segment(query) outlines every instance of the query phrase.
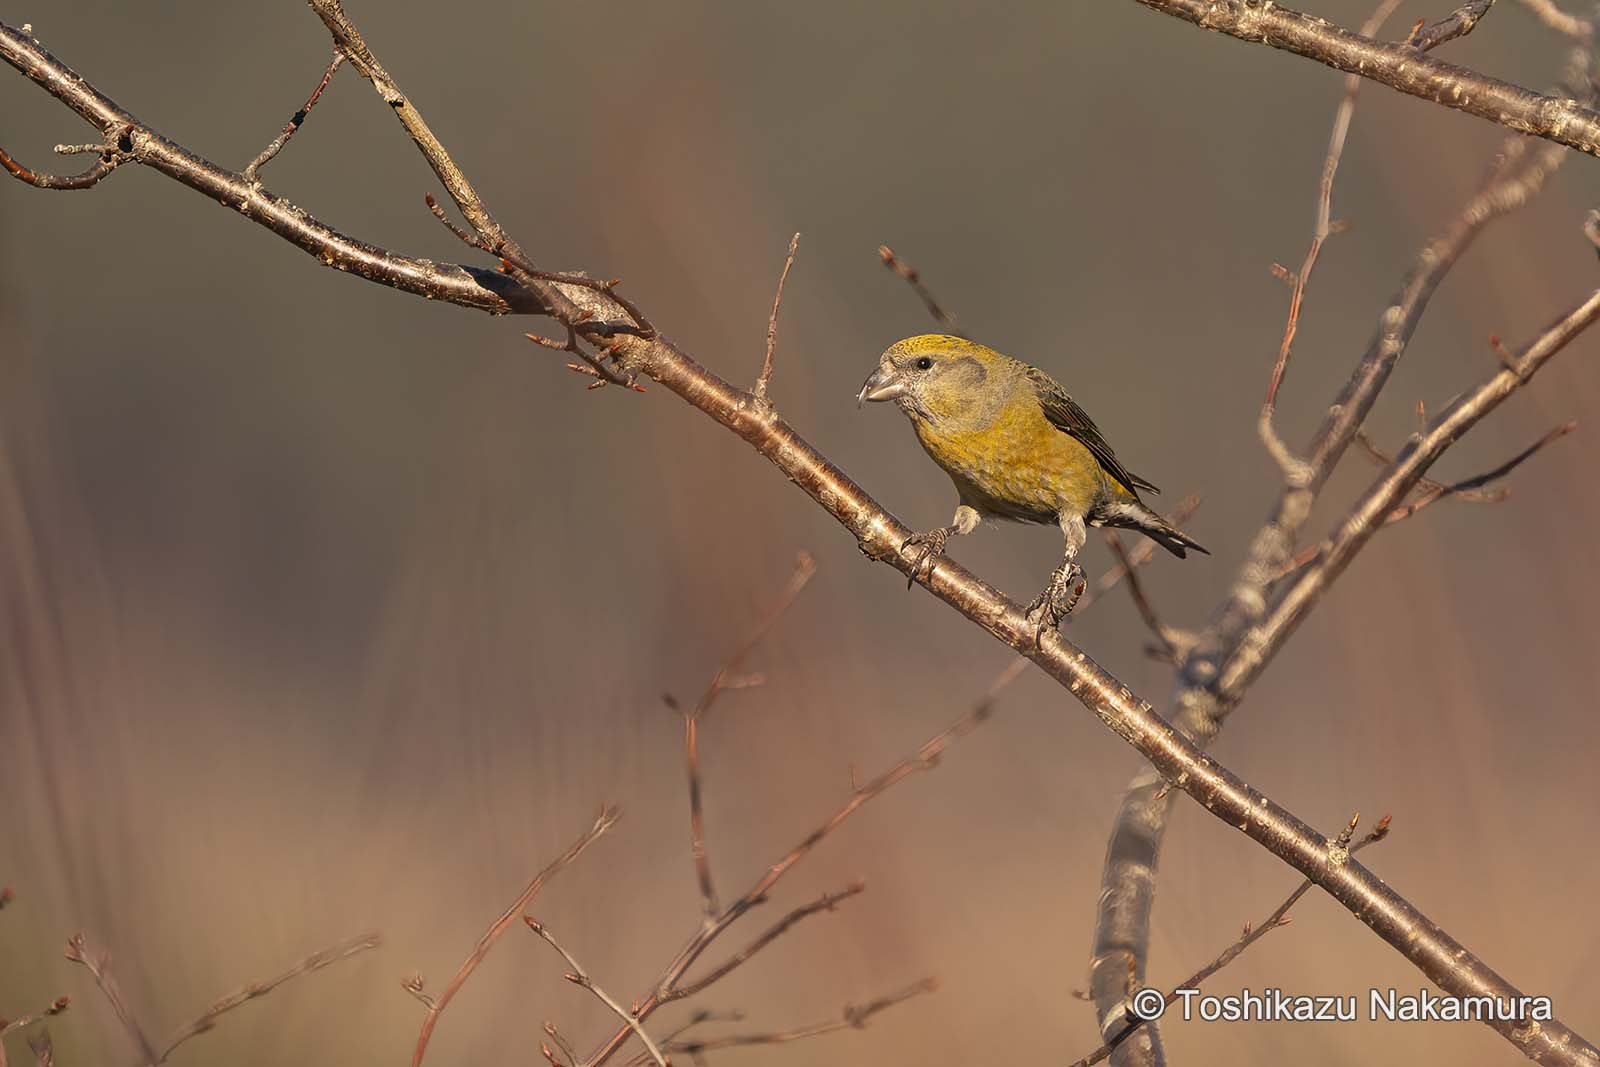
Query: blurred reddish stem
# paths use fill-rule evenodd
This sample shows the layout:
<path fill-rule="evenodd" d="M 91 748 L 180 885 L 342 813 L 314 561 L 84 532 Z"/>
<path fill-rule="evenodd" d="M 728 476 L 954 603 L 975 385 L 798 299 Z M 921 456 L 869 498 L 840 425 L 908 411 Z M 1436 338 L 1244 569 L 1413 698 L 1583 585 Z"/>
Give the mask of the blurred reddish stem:
<path fill-rule="evenodd" d="M 129 1008 L 111 971 L 109 953 L 96 956 L 81 933 L 69 938 L 66 957 L 88 969 L 121 1023 L 139 1049 L 141 1067 L 161 1067 L 184 1042 L 214 1028 L 219 1017 L 251 1000 L 267 995 L 286 982 L 378 946 L 381 938 L 375 933 L 366 933 L 311 954 L 284 972 L 270 979 L 251 983 L 215 1001 L 193 1021 L 179 1028 L 162 1048 L 157 1050 Z M 66 998 L 59 998 L 55 1011 L 66 1008 Z"/>
<path fill-rule="evenodd" d="M 427 1011 L 414 1047 L 412 1067 L 420 1067 L 430 1039 L 440 1015 L 504 933 L 538 895 L 550 879 L 575 860 L 595 841 L 613 827 L 620 816 L 620 810 L 608 806 L 600 812 L 593 825 L 567 848 L 564 853 L 538 873 L 518 897 L 486 930 L 440 995 L 435 999 L 423 996 L 423 984 L 420 977 L 409 980 L 406 987 L 427 1005 Z"/>

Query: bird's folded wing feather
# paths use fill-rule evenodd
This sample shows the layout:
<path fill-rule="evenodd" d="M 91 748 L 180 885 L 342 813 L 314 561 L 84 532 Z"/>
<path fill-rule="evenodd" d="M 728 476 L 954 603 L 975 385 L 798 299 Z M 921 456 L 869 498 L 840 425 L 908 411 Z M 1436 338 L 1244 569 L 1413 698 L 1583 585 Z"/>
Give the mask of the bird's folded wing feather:
<path fill-rule="evenodd" d="M 1048 421 L 1086 446 L 1102 468 L 1124 486 L 1133 491 L 1142 490 L 1158 493 L 1159 489 L 1151 483 L 1130 472 L 1123 466 L 1090 417 L 1052 378 L 1035 368 L 1029 368 L 1027 375 Z"/>

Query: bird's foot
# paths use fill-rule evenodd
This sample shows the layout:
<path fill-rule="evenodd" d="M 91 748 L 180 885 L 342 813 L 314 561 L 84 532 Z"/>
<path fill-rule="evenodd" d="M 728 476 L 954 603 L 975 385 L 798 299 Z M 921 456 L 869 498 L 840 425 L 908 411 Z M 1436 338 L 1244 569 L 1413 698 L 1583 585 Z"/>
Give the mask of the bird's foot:
<path fill-rule="evenodd" d="M 1061 620 L 1073 610 L 1087 587 L 1082 568 L 1074 560 L 1064 560 L 1052 574 L 1049 582 L 1040 595 L 1031 602 L 1026 611 L 1026 618 L 1035 624 L 1035 649 L 1041 646 L 1043 633 L 1057 628 Z"/>
<path fill-rule="evenodd" d="M 947 542 L 959 530 L 954 524 L 923 533 L 914 535 L 903 542 L 901 546 L 902 551 L 912 547 L 919 548 L 908 577 L 908 590 L 913 586 L 919 574 L 926 579 L 931 579 L 935 565 L 944 552 Z"/>

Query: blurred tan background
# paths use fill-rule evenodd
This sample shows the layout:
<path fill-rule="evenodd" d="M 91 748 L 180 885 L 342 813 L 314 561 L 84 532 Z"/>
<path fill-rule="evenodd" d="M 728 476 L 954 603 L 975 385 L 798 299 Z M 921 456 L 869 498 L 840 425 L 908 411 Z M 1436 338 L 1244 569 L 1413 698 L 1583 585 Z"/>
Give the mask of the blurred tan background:
<path fill-rule="evenodd" d="M 87 194 L 0 185 L 0 567 L 5 589 L 0 725 L 0 877 L 19 897 L 0 917 L 0 1013 L 14 1016 L 70 992 L 74 1008 L 51 1025 L 63 1067 L 130 1062 L 131 1048 L 62 941 L 79 929 L 110 950 L 133 1007 L 157 1034 L 191 1018 L 217 995 L 367 927 L 386 945 L 244 1008 L 175 1055 L 174 1064 L 404 1063 L 422 1012 L 398 985 L 414 969 L 440 987 L 491 917 L 610 800 L 624 819 L 534 909 L 619 998 L 639 994 L 698 921 L 677 726 L 658 694 L 693 697 L 808 548 L 821 573 L 754 662 L 769 686 L 728 696 L 706 725 L 707 825 L 722 890 L 735 894 L 846 796 L 852 762 L 868 774 L 912 751 L 978 696 L 1009 654 L 881 566 L 745 447 L 662 391 L 590 393 L 512 322 L 430 304 L 342 276 L 167 179 L 130 167 Z M 786 298 L 774 395 L 789 419 L 913 527 L 945 520 L 954 496 L 897 414 L 850 400 L 882 347 L 930 323 L 873 252 L 884 241 L 909 258 L 977 336 L 1058 374 L 1138 472 L 1207 501 L 1190 528 L 1216 555 L 1145 572 L 1168 622 L 1197 624 L 1222 594 L 1275 490 L 1253 423 L 1288 297 L 1267 267 L 1302 257 L 1339 76 L 1306 61 L 1231 42 L 1123 3 L 1010 5 L 349 3 L 351 14 L 505 222 L 543 263 L 618 275 L 663 328 L 724 376 L 752 378 L 787 235 L 806 233 Z M 1586 425 L 1516 474 L 1508 505 L 1443 504 L 1379 537 L 1253 692 L 1216 749 L 1224 763 L 1330 831 L 1352 810 L 1395 813 L 1396 836 L 1367 857 L 1388 881 L 1582 1034 L 1600 1039 L 1596 754 L 1600 583 L 1594 567 L 1600 340 L 1588 336 L 1449 455 L 1442 474 L 1475 474 L 1569 417 Z M 867 895 L 793 933 L 707 998 L 762 1030 L 813 1021 L 930 973 L 945 987 L 850 1034 L 718 1056 L 726 1064 L 1066 1063 L 1097 1044 L 1082 987 L 1107 826 L 1137 758 L 1056 687 L 1030 673 L 944 765 L 872 803 L 787 881 L 767 917 L 861 876 Z M 303 4 L 51 2 L 7 13 L 133 112 L 210 158 L 242 167 L 300 103 L 327 61 L 327 36 Z M 1489 125 L 1372 87 L 1359 108 L 1334 206 L 1355 228 L 1329 244 L 1309 301 L 1281 419 L 1303 442 L 1420 242 L 1469 194 L 1502 135 Z M 1535 206 L 1492 229 L 1440 292 L 1373 423 L 1387 444 L 1494 365 L 1487 334 L 1521 340 L 1600 280 L 1577 226 L 1595 198 L 1597 161 L 1574 157 Z M 268 185 L 346 232 L 418 255 L 466 256 L 421 204 L 436 182 L 365 82 L 344 69 L 296 140 L 265 172 Z M 1277 903 L 1297 879 L 1260 849 L 1180 800 L 1159 884 L 1151 978 L 1174 983 Z M 545 945 L 514 929 L 441 1021 L 430 1064 L 530 1062 L 546 1017 L 588 1045 L 611 1026 Z M 1481 1025 L 1173 1024 L 1164 1030 L 1175 1063 L 1512 1062 L 1516 1053 Z M 1417 991 L 1421 976 L 1337 907 L 1317 896 L 1209 988 L 1360 994 L 1373 984 Z M 1505 3 L 1447 58 L 1544 86 L 1564 46 Z M 0 144 L 34 166 L 94 132 L 9 69 L 0 76 Z M 1158 704 L 1169 682 L 1120 592 L 1073 624 L 1074 639 Z M 1017 597 L 1031 596 L 1060 551 L 1054 531 L 1000 526 L 952 552 Z M 1325 526 L 1372 471 L 1353 453 L 1317 516 Z M 1316 13 L 1355 24 L 1366 4 L 1320 0 Z M 1392 26 L 1443 11 L 1407 3 Z"/>

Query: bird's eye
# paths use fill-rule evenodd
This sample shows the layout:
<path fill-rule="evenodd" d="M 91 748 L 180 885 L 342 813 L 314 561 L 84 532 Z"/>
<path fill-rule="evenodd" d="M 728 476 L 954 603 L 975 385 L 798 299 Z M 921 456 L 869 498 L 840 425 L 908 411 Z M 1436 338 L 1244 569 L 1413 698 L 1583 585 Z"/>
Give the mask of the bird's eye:
<path fill-rule="evenodd" d="M 929 357 L 923 356 L 916 361 L 915 366 L 920 370 L 926 371 L 931 369 L 933 365 L 933 360 Z"/>

